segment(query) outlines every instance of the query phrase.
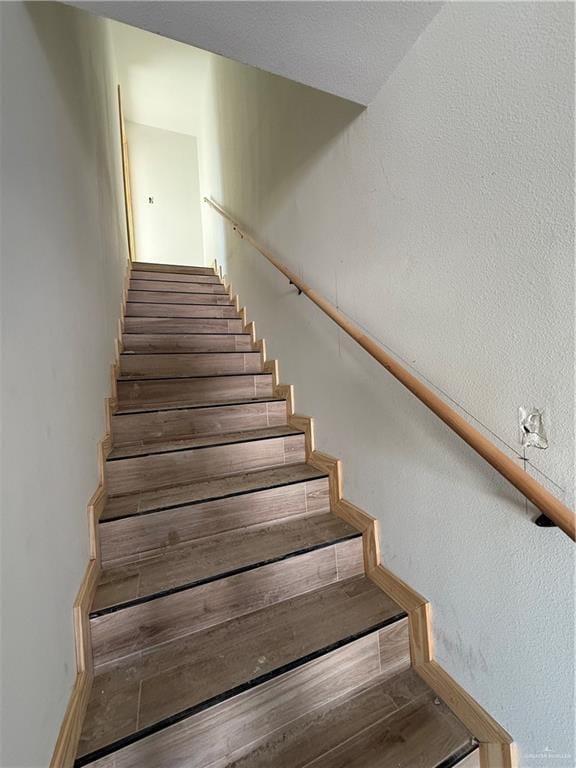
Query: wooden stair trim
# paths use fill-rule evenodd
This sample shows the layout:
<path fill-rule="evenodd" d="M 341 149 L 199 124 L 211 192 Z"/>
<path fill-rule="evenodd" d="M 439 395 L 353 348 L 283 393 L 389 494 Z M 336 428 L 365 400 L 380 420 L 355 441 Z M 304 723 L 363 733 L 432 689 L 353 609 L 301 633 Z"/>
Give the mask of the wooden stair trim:
<path fill-rule="evenodd" d="M 381 590 L 400 605 L 407 613 L 409 620 L 410 646 L 412 663 L 416 671 L 472 733 L 480 745 L 480 768 L 518 768 L 516 747 L 510 734 L 459 685 L 434 659 L 433 651 L 431 607 L 428 601 L 382 565 L 379 546 L 378 521 L 373 517 L 343 498 L 342 464 L 340 460 L 315 449 L 314 422 L 312 418 L 294 413 L 294 394 L 292 385 L 281 384 L 279 380 L 278 360 L 265 360 L 265 342 L 256 340 L 254 322 L 244 327 L 250 327 L 255 344 L 260 344 L 263 356 L 263 370 L 273 375 L 273 395 L 287 399 L 288 423 L 304 432 L 307 451 L 307 462 L 329 476 L 331 510 L 362 533 L 366 574 Z M 230 287 L 230 294 L 239 306 L 238 296 L 233 297 Z M 215 264 L 222 278 L 222 268 Z"/>
<path fill-rule="evenodd" d="M 328 473 L 331 490 L 330 495 L 333 511 L 348 523 L 362 531 L 364 544 L 365 566 L 367 576 L 384 592 L 401 606 L 408 613 L 411 656 L 414 669 L 439 696 L 471 732 L 480 744 L 480 768 L 516 768 L 516 750 L 512 738 L 434 659 L 433 651 L 431 607 L 429 602 L 381 564 L 377 520 L 346 500 L 342 498 L 342 469 L 340 460 L 314 450 L 308 457 L 308 462 Z M 314 422 L 308 417 L 288 415 L 288 424 L 297 424 L 305 431 L 313 432 Z M 314 438 L 312 433 L 306 443 L 314 446 Z"/>
<path fill-rule="evenodd" d="M 89 547 L 89 560 L 78 592 L 73 605 L 73 619 L 76 666 L 76 675 L 48 768 L 71 768 L 74 764 L 82 727 L 87 708 L 93 679 L 93 665 L 89 614 L 96 590 L 101 571 L 101 565 L 98 523 L 107 499 L 104 480 L 106 459 L 112 447 L 111 426 L 111 418 L 117 402 L 116 379 L 122 347 L 122 337 L 124 330 L 124 318 L 132 263 L 128 261 L 125 272 L 119 318 L 117 324 L 117 335 L 114 342 L 115 355 L 111 368 L 111 396 L 105 400 L 105 419 L 106 431 L 98 447 L 98 472 L 99 480 L 96 490 L 87 504 Z"/>

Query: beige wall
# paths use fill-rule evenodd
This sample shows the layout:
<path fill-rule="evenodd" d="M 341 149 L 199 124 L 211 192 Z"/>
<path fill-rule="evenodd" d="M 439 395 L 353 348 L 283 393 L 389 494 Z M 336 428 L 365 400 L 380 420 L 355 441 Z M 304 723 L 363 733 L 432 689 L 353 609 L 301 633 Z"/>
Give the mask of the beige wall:
<path fill-rule="evenodd" d="M 362 112 L 350 104 L 242 65 L 214 58 L 206 135 L 219 137 L 204 155 L 204 193 L 213 195 L 294 270 L 438 387 L 506 451 L 519 459 L 517 407 L 537 405 L 548 411 L 549 451 L 529 454 L 531 471 L 569 504 L 574 498 L 573 156 L 572 5 L 551 3 L 447 3 L 405 56 L 368 109 Z M 317 417 L 318 447 L 344 459 L 345 496 L 379 519 L 384 563 L 433 602 L 436 653 L 441 663 L 514 735 L 520 744 L 523 768 L 542 768 L 548 749 L 557 768 L 574 768 L 574 549 L 564 534 L 534 526 L 535 510 L 313 307 L 247 245 L 239 241 L 205 209 L 206 258 L 218 257 L 280 366 L 281 380 L 295 384 L 297 411 Z"/>
<path fill-rule="evenodd" d="M 105 22 L 57 3 L 1 3 L 0 10 L 2 30 L 1 159 L 1 400 L 1 588 L 2 652 L 0 765 L 4 768 L 47 768 L 75 675 L 72 607 L 88 558 L 86 504 L 97 485 L 97 443 L 104 433 L 104 399 L 109 393 L 109 374 L 126 260 L 125 226 L 122 202 L 115 79 Z"/>

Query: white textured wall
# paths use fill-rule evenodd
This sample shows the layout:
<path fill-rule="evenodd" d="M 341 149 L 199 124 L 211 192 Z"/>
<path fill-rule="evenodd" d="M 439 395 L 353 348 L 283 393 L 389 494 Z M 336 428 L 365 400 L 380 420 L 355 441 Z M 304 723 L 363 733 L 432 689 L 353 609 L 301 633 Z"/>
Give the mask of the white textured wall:
<path fill-rule="evenodd" d="M 115 84 L 105 22 L 56 3 L 2 3 L 0 7 L 2 84 L 1 105 L 1 363 L 1 586 L 2 652 L 0 765 L 4 768 L 47 768 L 75 676 L 72 605 L 88 561 L 87 503 L 98 483 L 97 443 L 105 432 L 104 399 L 109 393 L 109 376 L 126 259 L 125 229 L 119 165 L 120 155 Z"/>
<path fill-rule="evenodd" d="M 212 194 L 303 278 L 370 330 L 510 446 L 517 448 L 517 406 L 545 406 L 549 417 L 550 449 L 533 456 L 534 472 L 565 500 L 574 502 L 573 166 L 572 5 L 559 3 L 447 3 L 428 26 L 366 110 L 238 64 L 214 59 L 212 75 L 213 113 L 207 107 L 207 133 L 219 137 L 204 160 L 205 194 Z M 437 659 L 518 739 L 525 768 L 574 768 L 574 548 L 563 533 L 534 526 L 535 511 L 508 485 L 279 276 L 274 269 L 206 212 L 208 257 L 218 256 L 280 367 L 282 381 L 295 383 L 297 411 L 316 416 L 319 448 L 344 459 L 345 496 L 380 519 L 383 562 L 432 601 Z"/>
<path fill-rule="evenodd" d="M 134 221 L 136 260 L 172 264 L 204 264 L 197 139 L 193 136 L 129 122 L 126 126 L 130 157 L 131 186 Z M 149 204 L 149 197 L 155 201 Z"/>

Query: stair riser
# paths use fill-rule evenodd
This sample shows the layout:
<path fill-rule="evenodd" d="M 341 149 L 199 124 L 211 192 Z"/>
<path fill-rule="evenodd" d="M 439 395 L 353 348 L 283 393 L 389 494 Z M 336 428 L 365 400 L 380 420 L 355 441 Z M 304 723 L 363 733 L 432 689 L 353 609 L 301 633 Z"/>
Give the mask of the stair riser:
<path fill-rule="evenodd" d="M 226 294 L 188 293 L 180 293 L 150 290 L 135 290 L 129 289 L 127 298 L 127 302 L 159 304 L 185 304 L 208 305 L 231 305 L 230 297 Z"/>
<path fill-rule="evenodd" d="M 106 462 L 105 479 L 107 492 L 111 495 L 118 495 L 193 482 L 201 479 L 289 464 L 305 462 L 305 447 L 303 435 L 292 436 L 220 446 L 216 446 L 163 454 L 111 461 Z"/>
<path fill-rule="evenodd" d="M 179 336 L 175 334 L 128 334 L 124 333 L 122 341 L 124 352 L 160 353 L 197 352 L 247 352 L 254 351 L 254 345 L 250 335 L 246 334 L 193 334 Z"/>
<path fill-rule="evenodd" d="M 156 273 L 164 273 L 181 277 L 188 275 L 202 275 L 220 278 L 216 274 L 213 268 L 209 267 L 192 266 L 184 265 L 171 265 L 155 263 L 141 262 L 134 262 L 132 265 L 132 274 L 154 277 Z"/>
<path fill-rule="evenodd" d="M 182 766 L 194 755 L 194 768 L 216 765 L 220 768 L 247 751 L 251 743 L 262 740 L 312 711 L 371 682 L 380 675 L 386 678 L 408 668 L 410 663 L 407 619 L 402 619 L 387 627 L 346 645 L 205 711 L 184 720 L 138 742 L 117 751 L 109 757 L 90 763 L 91 768 L 164 768 L 169 765 Z M 394 649 L 382 659 L 379 648 Z"/>
<path fill-rule="evenodd" d="M 162 304 L 140 303 L 126 303 L 126 317 L 157 317 L 180 318 L 239 318 L 239 315 L 234 306 L 230 305 L 221 306 L 217 305 L 169 304 Z"/>
<path fill-rule="evenodd" d="M 227 433 L 285 425 L 287 421 L 286 401 L 274 401 L 266 403 L 258 403 L 169 411 L 159 411 L 147 413 L 112 416 L 112 435 L 114 446 L 145 441 L 174 439 L 196 435 Z"/>
<path fill-rule="evenodd" d="M 262 357 L 260 352 L 240 353 L 228 353 L 194 353 L 181 355 L 175 354 L 124 354 L 120 356 L 120 378 L 146 378 L 212 376 L 249 373 L 255 374 L 262 372 Z"/>
<path fill-rule="evenodd" d="M 164 405 L 215 403 L 253 398 L 261 398 L 272 397 L 272 376 L 267 374 L 199 378 L 193 379 L 169 379 L 132 382 L 118 381 L 117 388 L 119 407 L 139 407 L 150 403 Z"/>
<path fill-rule="evenodd" d="M 158 554 L 165 548 L 187 543 L 200 538 L 299 515 L 305 511 L 311 514 L 328 512 L 330 508 L 328 479 L 322 478 L 305 482 L 194 504 L 142 515 L 137 515 L 103 523 L 99 526 L 102 563 L 107 566 L 135 560 L 141 555 L 149 556 Z"/>
<path fill-rule="evenodd" d="M 151 274 L 142 274 L 137 271 L 131 273 L 131 280 L 150 282 L 168 282 L 172 283 L 177 282 L 184 282 L 192 285 L 197 284 L 201 285 L 212 284 L 222 285 L 220 278 L 215 275 L 185 275 L 178 273 L 156 273 L 152 276 Z"/>
<path fill-rule="evenodd" d="M 175 281 L 174 282 L 155 280 L 156 281 L 130 279 L 129 290 L 148 291 L 159 291 L 171 293 L 210 294 L 219 294 L 228 296 L 226 289 L 220 282 L 208 283 Z"/>
<path fill-rule="evenodd" d="M 92 645 L 96 666 L 215 625 L 331 583 L 363 573 L 362 538 L 355 539 L 320 549 L 225 578 L 91 619 Z"/>
<path fill-rule="evenodd" d="M 126 333 L 141 334 L 154 334 L 159 333 L 177 336 L 191 334 L 241 334 L 243 330 L 243 323 L 241 318 L 236 319 L 182 318 L 159 318 L 131 317 L 127 316 L 125 320 L 124 329 Z"/>

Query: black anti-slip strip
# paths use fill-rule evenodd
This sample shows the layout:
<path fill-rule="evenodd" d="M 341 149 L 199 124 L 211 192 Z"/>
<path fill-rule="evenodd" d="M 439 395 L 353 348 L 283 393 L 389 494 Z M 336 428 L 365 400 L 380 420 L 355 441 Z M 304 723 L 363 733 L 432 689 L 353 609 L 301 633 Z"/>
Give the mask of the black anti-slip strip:
<path fill-rule="evenodd" d="M 216 295 L 229 295 L 229 293 L 221 283 L 217 282 L 212 282 L 208 283 L 204 282 L 188 281 L 160 281 L 163 282 L 171 282 L 173 286 L 182 285 L 194 285 L 194 287 L 209 286 L 217 286 L 224 289 L 219 291 L 203 290 L 193 291 L 181 290 L 163 289 L 156 286 L 156 281 L 152 280 L 139 280 L 139 282 L 155 287 L 136 287 L 129 286 L 129 291 L 165 293 L 184 295 L 192 293 L 202 293 L 200 294 L 213 293 Z M 135 279 L 133 278 L 131 282 Z"/>
<path fill-rule="evenodd" d="M 128 334 L 131 336 L 251 336 L 243 331 L 194 331 L 194 333 L 188 333 L 185 331 L 156 331 L 124 331 L 124 335 Z M 142 315 L 138 315 L 138 320 L 200 320 L 200 317 L 180 317 L 176 318 L 172 317 L 145 317 Z M 205 317 L 204 320 L 238 320 L 241 318 L 233 317 Z M 130 315 L 130 317 L 135 318 L 135 315 Z"/>
<path fill-rule="evenodd" d="M 459 749 L 447 758 L 435 766 L 435 768 L 453 768 L 458 765 L 461 761 L 477 749 L 478 745 L 475 740 Z"/>
<path fill-rule="evenodd" d="M 207 408 L 216 408 L 234 406 L 268 403 L 277 402 L 287 402 L 282 398 L 268 398 L 264 399 L 250 399 L 226 402 L 220 402 L 197 405 L 183 405 L 171 407 L 167 406 L 126 412 L 113 413 L 112 418 L 127 416 L 140 415 L 148 413 L 154 413 L 168 411 L 197 410 Z"/>
<path fill-rule="evenodd" d="M 234 316 L 215 317 L 197 316 L 175 316 L 153 315 L 131 315 L 125 315 L 125 319 L 137 318 L 141 319 L 152 320 L 160 319 L 158 320 L 242 320 L 242 316 L 238 314 Z M 191 306 L 215 306 L 213 305 L 188 305 Z M 140 301 L 135 303 L 141 303 Z"/>
<path fill-rule="evenodd" d="M 196 379 L 217 378 L 215 379 L 235 377 L 257 377 L 265 376 L 272 377 L 271 373 L 262 372 L 254 373 L 243 372 L 241 373 L 205 374 L 206 375 L 188 376 L 173 376 L 147 377 L 118 377 L 117 381 L 124 383 L 148 381 L 183 381 Z"/>
<path fill-rule="evenodd" d="M 145 382 L 162 380 L 179 381 L 191 379 L 222 378 L 238 376 L 248 376 L 271 375 L 261 372 L 254 372 L 252 373 L 248 372 L 224 373 L 211 373 L 197 374 L 193 376 L 187 375 L 180 375 L 176 373 L 171 376 L 148 376 L 145 374 L 118 376 L 116 380 L 120 383 L 141 382 Z"/>
<path fill-rule="evenodd" d="M 108 523 L 135 517 L 141 517 L 150 514 L 167 511 L 223 499 L 233 498 L 253 493 L 257 493 L 282 487 L 286 487 L 325 478 L 329 475 L 318 470 L 318 474 L 312 475 L 306 478 L 285 481 L 259 486 L 244 490 L 196 499 L 176 504 L 149 509 L 99 520 L 99 525 L 104 525 Z"/>
<path fill-rule="evenodd" d="M 336 544 L 363 537 L 361 532 L 355 531 L 353 533 L 314 545 L 294 550 L 279 556 L 262 560 L 234 569 L 209 576 L 205 578 L 166 589 L 144 596 L 90 612 L 90 619 L 114 613 L 124 609 L 143 604 L 171 595 L 227 578 L 251 571 L 264 566 L 281 562 L 302 555 L 330 547 Z"/>
<path fill-rule="evenodd" d="M 406 617 L 407 613 L 403 611 L 398 614 L 302 657 L 279 667 L 272 671 L 262 675 L 226 691 L 189 708 L 157 722 L 101 748 L 76 759 L 73 768 L 81 768 L 96 760 L 100 759 L 149 736 L 231 698 L 256 687 L 332 652 L 366 636 L 393 624 Z"/>
<path fill-rule="evenodd" d="M 173 302 L 162 300 L 164 301 L 144 301 L 132 298 L 128 298 L 126 304 L 166 305 L 175 306 L 201 306 L 222 307 L 235 306 L 235 303 L 230 300 L 224 303 L 200 302 Z M 216 297 L 225 296 L 227 294 L 220 293 L 200 292 L 196 293 L 190 292 L 186 292 L 185 296 L 218 296 Z"/>
<path fill-rule="evenodd" d="M 236 305 L 232 302 L 216 302 L 212 303 L 200 302 L 181 302 L 159 301 L 147 301 L 128 299 L 126 303 L 129 304 L 144 304 L 148 306 L 155 306 L 160 305 L 164 306 L 209 307 L 218 308 L 234 306 Z M 211 294 L 202 294 L 206 296 Z"/>
<path fill-rule="evenodd" d="M 184 275 L 191 279 L 181 280 L 175 280 L 171 278 L 156 277 L 152 278 L 135 277 L 133 272 L 130 278 L 131 281 L 136 280 L 143 282 L 149 282 L 153 284 L 155 282 L 169 282 L 175 284 L 185 284 L 208 285 L 219 285 L 224 286 L 220 278 L 209 281 L 199 281 L 193 278 L 204 277 L 213 277 L 211 275 L 184 273 L 175 273 Z M 147 274 L 164 275 L 171 273 L 150 272 Z"/>
<path fill-rule="evenodd" d="M 170 297 L 175 296 L 180 296 L 184 297 L 194 295 L 224 297 L 228 300 L 226 302 L 216 303 L 216 306 L 220 306 L 233 305 L 234 303 L 228 296 L 226 293 L 216 292 L 175 292 L 149 291 L 137 289 L 129 289 L 129 292 L 148 293 L 169 293 Z M 165 300 L 155 301 L 142 301 L 142 299 L 128 298 L 126 303 L 139 303 L 162 304 L 187 304 L 187 302 L 182 302 Z M 196 305 L 201 306 L 209 306 L 213 304 L 210 302 L 192 302 Z"/>
<path fill-rule="evenodd" d="M 156 356 L 175 355 L 210 355 L 233 354 L 241 355 L 244 354 L 261 354 L 260 350 L 252 349 L 241 350 L 229 349 L 216 351 L 212 350 L 185 350 L 161 351 L 133 350 L 123 350 L 120 356 L 128 356 L 143 355 L 148 356 L 152 355 Z"/>
<path fill-rule="evenodd" d="M 122 336 L 139 335 L 162 336 L 166 335 L 175 336 L 204 336 L 208 335 L 228 337 L 229 336 L 244 336 L 251 337 L 251 333 L 241 332 L 229 332 L 231 333 L 220 331 L 194 332 L 189 333 L 181 332 L 169 332 L 167 333 L 155 331 L 147 332 L 143 332 L 125 331 Z M 214 318 L 217 319 L 222 319 L 226 320 L 228 318 Z M 183 318 L 186 319 L 196 319 L 194 318 Z"/>
<path fill-rule="evenodd" d="M 280 439 L 293 436 L 304 435 L 304 433 L 298 430 L 288 431 L 283 434 L 267 435 L 262 435 L 259 437 L 249 437 L 238 440 L 229 440 L 201 445 L 172 448 L 166 450 L 154 451 L 152 450 L 148 453 L 142 453 L 128 454 L 112 458 L 108 457 L 105 461 L 110 462 L 121 461 L 125 459 L 144 458 L 150 456 L 155 456 L 199 450 L 218 447 L 224 447 L 230 445 L 239 445 L 247 443 Z"/>
<path fill-rule="evenodd" d="M 184 293 L 188 296 L 229 296 L 228 291 L 158 291 L 146 290 L 146 288 L 132 288 L 128 287 L 128 291 L 140 291 L 143 293 Z M 159 303 L 163 304 L 167 304 L 168 302 L 164 301 Z M 139 302 L 129 302 L 136 304 Z"/>
<path fill-rule="evenodd" d="M 167 268 L 161 270 L 146 268 L 139 268 L 133 264 L 131 271 L 131 274 L 150 274 L 154 275 L 177 274 L 185 276 L 200 277 L 216 277 L 217 279 L 221 279 L 218 273 L 214 272 L 214 270 L 210 268 L 195 267 L 195 271 L 183 270 L 183 265 L 155 265 L 165 267 Z"/>
<path fill-rule="evenodd" d="M 153 269 L 139 269 L 134 272 L 130 272 L 130 280 L 148 280 L 155 283 L 158 280 L 165 283 L 203 283 L 205 280 L 198 280 L 199 277 L 208 277 L 211 279 L 206 281 L 207 284 L 214 283 L 222 283 L 222 278 L 218 275 L 208 272 L 177 272 L 174 268 L 166 272 L 158 272 Z M 141 274 L 146 271 L 150 275 L 155 275 L 154 277 L 134 277 L 134 275 Z M 175 280 L 173 275 L 180 275 L 187 280 Z M 169 275 L 166 279 L 160 277 L 156 277 L 156 275 Z"/>
<path fill-rule="evenodd" d="M 188 351 L 186 350 L 174 352 L 153 352 L 138 350 L 136 351 L 123 351 L 120 356 L 133 356 L 138 355 L 145 356 L 168 355 L 175 355 L 179 356 L 184 355 L 212 355 L 214 356 L 230 354 L 243 355 L 249 354 L 254 355 L 261 355 L 260 350 L 208 350 Z"/>

